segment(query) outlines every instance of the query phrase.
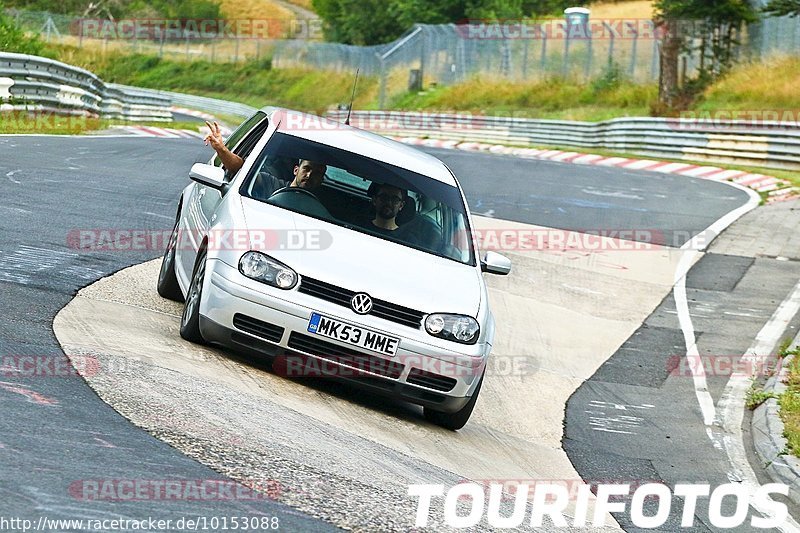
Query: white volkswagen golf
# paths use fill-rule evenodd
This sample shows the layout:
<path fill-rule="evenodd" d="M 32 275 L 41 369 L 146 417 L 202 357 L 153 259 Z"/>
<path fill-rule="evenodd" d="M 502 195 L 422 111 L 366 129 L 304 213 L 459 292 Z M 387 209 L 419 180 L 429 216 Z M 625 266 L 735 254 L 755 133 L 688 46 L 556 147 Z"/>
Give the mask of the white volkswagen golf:
<path fill-rule="evenodd" d="M 218 158 L 191 167 L 191 183 L 182 192 L 174 227 L 158 278 L 158 292 L 165 297 L 185 302 L 180 331 L 185 340 L 215 344 L 272 358 L 289 376 L 333 376 L 375 393 L 422 405 L 426 419 L 453 430 L 464 427 L 476 403 L 496 332 L 482 273 L 508 274 L 512 265 L 506 258 L 491 252 L 478 259 L 472 236 L 470 215 L 458 181 L 446 165 L 434 157 L 378 135 L 311 115 L 275 108 L 265 108 L 243 123 L 225 144 L 245 162 L 234 176 L 227 175 Z"/>

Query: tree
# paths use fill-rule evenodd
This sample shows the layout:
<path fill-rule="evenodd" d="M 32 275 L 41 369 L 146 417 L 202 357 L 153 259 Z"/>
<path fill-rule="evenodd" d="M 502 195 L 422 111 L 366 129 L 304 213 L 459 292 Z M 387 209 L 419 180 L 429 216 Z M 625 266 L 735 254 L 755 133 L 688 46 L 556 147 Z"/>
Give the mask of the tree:
<path fill-rule="evenodd" d="M 669 112 L 676 109 L 680 95 L 690 99 L 712 81 L 730 68 L 734 59 L 734 47 L 738 44 L 743 25 L 754 22 L 758 19 L 757 10 L 746 0 L 657 0 L 655 4 L 656 12 L 656 21 L 664 36 L 661 49 L 661 67 L 659 89 L 659 103 L 663 111 Z M 679 63 L 681 52 L 698 53 L 700 58 L 697 76 L 691 80 L 685 80 L 683 89 L 679 87 Z"/>
<path fill-rule="evenodd" d="M 14 20 L 5 15 L 4 5 L 0 1 L 0 51 L 11 52 L 35 55 L 39 55 L 45 45 L 35 36 L 29 37 L 15 24 Z"/>
<path fill-rule="evenodd" d="M 586 0 L 443 0 L 432 2 L 428 0 L 312 0 L 314 9 L 324 22 L 323 29 L 327 40 L 349 44 L 366 45 L 386 43 L 398 38 L 417 23 L 438 24 L 463 22 L 471 20 L 521 19 L 519 18 L 559 14 L 568 6 L 585 4 Z"/>
<path fill-rule="evenodd" d="M 800 0 L 770 0 L 762 10 L 767 14 L 773 16 L 800 16 Z"/>

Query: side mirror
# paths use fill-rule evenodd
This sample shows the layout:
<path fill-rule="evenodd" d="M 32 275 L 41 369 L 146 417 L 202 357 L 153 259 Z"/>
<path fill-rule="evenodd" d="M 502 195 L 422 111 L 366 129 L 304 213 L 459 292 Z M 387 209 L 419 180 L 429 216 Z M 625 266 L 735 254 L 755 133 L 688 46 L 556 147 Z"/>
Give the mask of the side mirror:
<path fill-rule="evenodd" d="M 481 261 L 481 268 L 482 272 L 501 275 L 507 275 L 510 273 L 512 264 L 510 260 L 504 256 L 492 251 L 487 251 L 484 257 Z"/>
<path fill-rule="evenodd" d="M 195 163 L 190 170 L 189 177 L 194 181 L 217 190 L 222 190 L 227 184 L 225 181 L 225 172 L 222 168 L 207 164 L 199 163 Z"/>

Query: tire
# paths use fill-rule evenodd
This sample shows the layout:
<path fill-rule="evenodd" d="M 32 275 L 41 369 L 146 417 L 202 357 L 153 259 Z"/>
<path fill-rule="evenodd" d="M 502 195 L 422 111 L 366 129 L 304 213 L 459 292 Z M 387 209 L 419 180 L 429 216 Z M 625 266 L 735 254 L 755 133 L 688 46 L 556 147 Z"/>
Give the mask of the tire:
<path fill-rule="evenodd" d="M 181 319 L 180 334 L 182 338 L 193 343 L 200 344 L 204 344 L 205 342 L 200 331 L 199 322 L 200 317 L 199 312 L 204 280 L 206 269 L 206 254 L 205 250 L 201 250 L 195 265 L 190 286 L 187 292 L 184 308 Z"/>
<path fill-rule="evenodd" d="M 461 429 L 465 426 L 471 415 L 475 406 L 482 386 L 483 376 L 481 376 L 480 381 L 468 403 L 463 406 L 460 410 L 453 413 L 448 413 L 434 410 L 427 407 L 423 408 L 423 413 L 426 420 L 441 427 L 455 431 Z"/>
<path fill-rule="evenodd" d="M 183 302 L 184 298 L 179 285 L 175 272 L 175 250 L 177 245 L 179 221 L 181 215 L 177 215 L 176 222 L 166 248 L 162 261 L 157 284 L 157 291 L 159 295 L 170 300 L 179 302 Z"/>

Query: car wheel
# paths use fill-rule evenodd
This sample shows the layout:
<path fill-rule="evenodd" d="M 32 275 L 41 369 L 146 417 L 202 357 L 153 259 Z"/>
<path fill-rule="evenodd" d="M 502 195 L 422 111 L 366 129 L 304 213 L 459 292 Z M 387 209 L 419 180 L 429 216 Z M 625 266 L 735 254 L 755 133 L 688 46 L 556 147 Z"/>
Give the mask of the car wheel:
<path fill-rule="evenodd" d="M 464 427 L 469 419 L 472 413 L 476 403 L 482 386 L 483 377 L 482 375 L 480 381 L 470 400 L 460 410 L 453 413 L 448 413 L 434 410 L 427 407 L 423 408 L 424 417 L 430 422 L 450 430 L 458 430 Z"/>
<path fill-rule="evenodd" d="M 183 302 L 184 300 L 175 272 L 175 253 L 178 238 L 179 216 L 178 216 L 173 230 L 170 236 L 162 261 L 157 284 L 157 291 L 160 296 L 178 302 Z"/>
<path fill-rule="evenodd" d="M 203 249 L 198 257 L 196 263 L 190 286 L 186 298 L 183 313 L 181 318 L 180 333 L 181 337 L 193 343 L 203 344 L 204 340 L 200 331 L 199 322 L 199 312 L 206 267 L 206 254 Z"/>

